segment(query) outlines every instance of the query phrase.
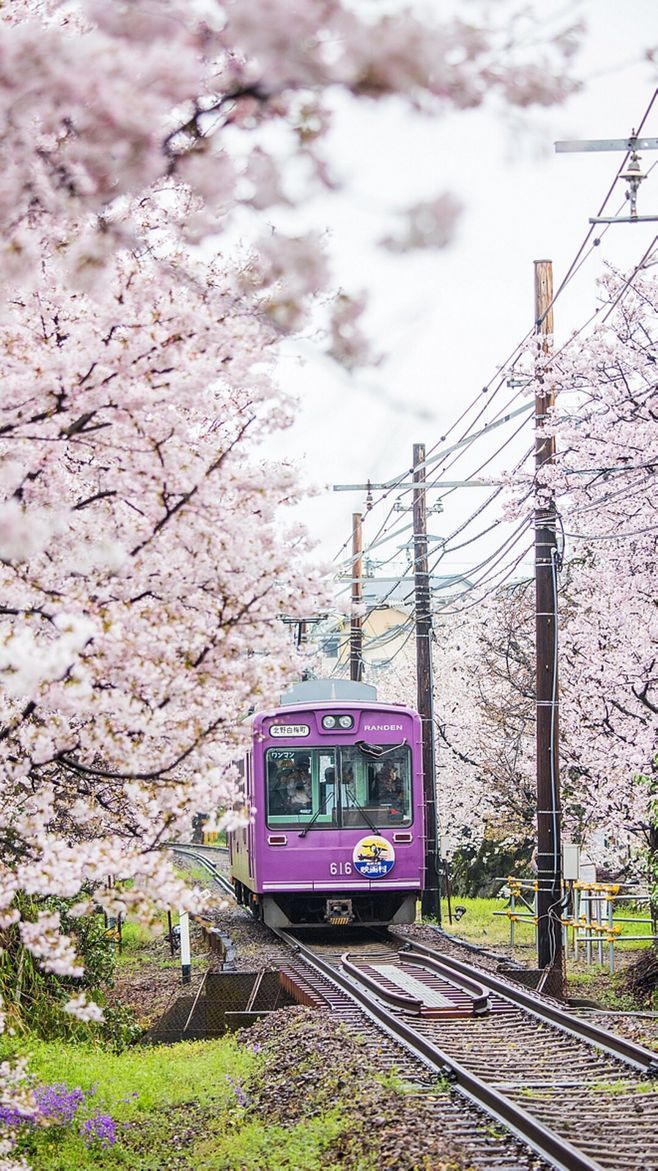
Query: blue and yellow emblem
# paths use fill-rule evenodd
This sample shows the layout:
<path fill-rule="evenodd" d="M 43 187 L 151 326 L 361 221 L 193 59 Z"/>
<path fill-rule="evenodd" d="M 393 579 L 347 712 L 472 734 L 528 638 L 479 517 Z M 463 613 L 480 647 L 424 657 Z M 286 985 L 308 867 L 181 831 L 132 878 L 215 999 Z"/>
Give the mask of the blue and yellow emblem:
<path fill-rule="evenodd" d="M 395 863 L 395 852 L 392 844 L 379 835 L 370 835 L 359 840 L 353 851 L 353 863 L 356 869 L 364 878 L 373 879 L 383 878 L 391 871 Z"/>

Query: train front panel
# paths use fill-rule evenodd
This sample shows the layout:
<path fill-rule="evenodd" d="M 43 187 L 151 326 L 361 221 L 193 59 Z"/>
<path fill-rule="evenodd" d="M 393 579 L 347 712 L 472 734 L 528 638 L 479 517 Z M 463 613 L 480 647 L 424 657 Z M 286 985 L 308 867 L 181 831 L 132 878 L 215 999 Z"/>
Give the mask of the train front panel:
<path fill-rule="evenodd" d="M 254 887 L 266 922 L 272 925 L 413 922 L 424 877 L 424 814 L 420 718 L 408 708 L 376 704 L 358 705 L 329 703 L 280 709 L 253 718 L 252 797 L 256 810 L 253 841 Z"/>

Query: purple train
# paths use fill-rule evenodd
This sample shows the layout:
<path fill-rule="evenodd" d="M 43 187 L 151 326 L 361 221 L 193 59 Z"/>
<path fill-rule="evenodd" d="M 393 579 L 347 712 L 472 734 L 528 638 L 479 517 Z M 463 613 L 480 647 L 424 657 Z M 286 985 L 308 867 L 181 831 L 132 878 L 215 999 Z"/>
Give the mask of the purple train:
<path fill-rule="evenodd" d="M 420 716 L 406 707 L 377 703 L 375 688 L 342 680 L 316 680 L 299 684 L 282 699 L 282 707 L 253 716 L 251 750 L 247 755 L 244 774 L 247 799 L 256 812 L 251 824 L 229 835 L 231 874 L 238 901 L 271 926 L 369 925 L 413 922 L 424 875 L 424 820 Z"/>

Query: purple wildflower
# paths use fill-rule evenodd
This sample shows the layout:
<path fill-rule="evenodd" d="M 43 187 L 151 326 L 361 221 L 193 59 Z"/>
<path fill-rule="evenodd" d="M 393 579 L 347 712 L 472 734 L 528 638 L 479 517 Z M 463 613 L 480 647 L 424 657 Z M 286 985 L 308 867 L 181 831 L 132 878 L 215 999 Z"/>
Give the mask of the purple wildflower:
<path fill-rule="evenodd" d="M 104 1147 L 112 1147 L 116 1141 L 116 1124 L 110 1116 L 99 1111 L 94 1117 L 83 1122 L 81 1128 L 81 1134 L 87 1146 L 91 1146 L 95 1142 Z"/>
<path fill-rule="evenodd" d="M 73 1120 L 79 1107 L 85 1100 L 85 1094 L 78 1086 L 71 1090 L 61 1083 L 38 1087 L 35 1091 L 35 1099 L 38 1112 L 45 1118 L 59 1125 L 67 1125 Z"/>
<path fill-rule="evenodd" d="M 234 1080 L 230 1074 L 225 1075 L 225 1079 L 233 1090 L 236 1098 L 237 1104 L 242 1107 L 246 1107 L 248 1104 L 248 1098 L 240 1079 Z"/>
<path fill-rule="evenodd" d="M 24 1113 L 12 1105 L 6 1104 L 0 1106 L 0 1130 L 10 1130 L 24 1124 L 32 1124 L 33 1120 L 32 1116 Z"/>

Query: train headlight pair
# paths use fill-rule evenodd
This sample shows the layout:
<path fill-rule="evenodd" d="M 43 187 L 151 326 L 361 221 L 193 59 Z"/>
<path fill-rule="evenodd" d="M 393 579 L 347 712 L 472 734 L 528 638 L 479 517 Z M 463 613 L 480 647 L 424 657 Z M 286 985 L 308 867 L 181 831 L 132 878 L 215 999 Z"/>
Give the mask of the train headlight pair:
<path fill-rule="evenodd" d="M 331 715 L 327 715 L 322 718 L 322 728 L 326 730 L 331 730 L 337 728 L 344 730 L 351 730 L 354 726 L 354 720 L 352 716 L 346 715 L 341 715 L 337 716 Z"/>

